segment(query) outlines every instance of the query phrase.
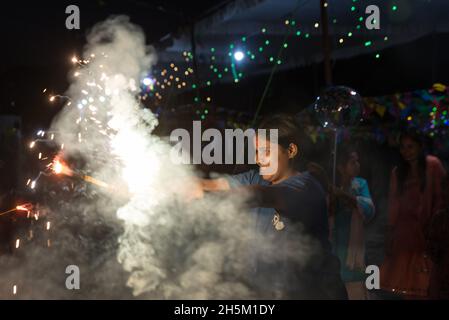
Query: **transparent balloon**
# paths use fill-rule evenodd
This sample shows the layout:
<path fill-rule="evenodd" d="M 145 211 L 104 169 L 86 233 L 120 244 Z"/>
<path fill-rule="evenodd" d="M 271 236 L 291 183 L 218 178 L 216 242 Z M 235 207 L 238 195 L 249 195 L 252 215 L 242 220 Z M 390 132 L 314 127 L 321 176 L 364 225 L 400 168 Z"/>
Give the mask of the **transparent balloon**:
<path fill-rule="evenodd" d="M 334 86 L 326 89 L 316 100 L 311 107 L 312 111 L 321 125 L 326 128 L 336 128 L 348 126 L 355 126 L 362 120 L 362 114 L 363 102 L 361 96 L 353 89 L 343 86 Z"/>

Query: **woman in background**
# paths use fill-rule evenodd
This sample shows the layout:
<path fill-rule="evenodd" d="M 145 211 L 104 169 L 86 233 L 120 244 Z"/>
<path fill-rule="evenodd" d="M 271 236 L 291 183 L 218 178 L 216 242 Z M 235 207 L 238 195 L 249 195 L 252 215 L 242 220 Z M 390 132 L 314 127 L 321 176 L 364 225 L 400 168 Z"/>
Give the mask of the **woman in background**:
<path fill-rule="evenodd" d="M 428 299 L 429 280 L 433 265 L 427 251 L 427 241 L 430 222 L 434 214 L 441 209 L 442 201 L 442 181 L 446 173 L 439 159 L 433 156 L 425 156 L 424 145 L 418 133 L 409 131 L 400 136 L 400 150 L 401 158 L 398 166 L 394 168 L 391 177 L 388 220 L 388 227 L 386 241 L 386 255 L 381 268 L 380 280 L 382 289 L 393 293 L 407 299 Z"/>
<path fill-rule="evenodd" d="M 366 274 L 365 273 L 365 251 L 364 224 L 372 219 L 375 213 L 374 206 L 370 194 L 367 181 L 359 177 L 360 170 L 360 166 L 357 152 L 347 147 L 343 147 L 339 152 L 337 158 L 338 185 L 335 189 L 333 195 L 333 203 L 330 217 L 331 235 L 334 251 L 340 260 L 341 268 L 341 276 L 344 283 L 350 300 L 362 300 L 367 299 L 367 295 L 365 283 Z"/>
<path fill-rule="evenodd" d="M 432 299 L 442 299 L 449 300 L 449 177 L 447 174 L 442 184 L 443 198 L 443 209 L 436 213 L 433 217 L 430 224 L 428 241 L 429 243 L 429 252 L 433 262 L 434 263 L 430 278 L 429 297 Z"/>

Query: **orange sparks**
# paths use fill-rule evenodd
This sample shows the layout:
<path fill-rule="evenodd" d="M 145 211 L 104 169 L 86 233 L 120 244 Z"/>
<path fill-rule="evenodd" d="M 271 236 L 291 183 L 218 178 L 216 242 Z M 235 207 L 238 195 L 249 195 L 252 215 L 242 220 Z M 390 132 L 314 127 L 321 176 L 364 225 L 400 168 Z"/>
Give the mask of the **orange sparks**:
<path fill-rule="evenodd" d="M 18 205 L 16 206 L 16 210 L 19 211 L 23 211 L 27 212 L 31 211 L 32 207 L 32 204 L 30 203 L 24 203 L 26 204 Z"/>
<path fill-rule="evenodd" d="M 55 161 L 57 162 L 54 162 L 53 167 L 53 171 L 57 174 L 63 173 L 62 172 L 62 165 L 59 161 Z"/>
<path fill-rule="evenodd" d="M 73 174 L 72 170 L 66 165 L 64 163 L 58 156 L 56 156 L 53 161 L 52 164 L 52 169 L 55 174 L 62 174 L 70 176 Z"/>
<path fill-rule="evenodd" d="M 60 158 L 59 156 L 56 156 L 51 164 L 48 164 L 56 175 L 63 174 L 69 176 L 73 176 L 78 177 L 89 183 L 105 188 L 109 188 L 110 187 L 107 183 L 87 175 L 81 175 L 75 172 L 75 173 L 66 165 L 64 163 Z"/>
<path fill-rule="evenodd" d="M 24 203 L 26 204 L 18 205 L 16 207 L 6 211 L 2 212 L 0 212 L 0 216 L 2 216 L 8 214 L 12 212 L 19 211 L 30 212 L 32 208 L 32 204 L 30 203 Z"/>
<path fill-rule="evenodd" d="M 100 180 L 99 180 L 87 175 L 86 175 L 82 177 L 84 181 L 88 182 L 101 187 L 107 188 L 111 187 L 108 184 Z"/>

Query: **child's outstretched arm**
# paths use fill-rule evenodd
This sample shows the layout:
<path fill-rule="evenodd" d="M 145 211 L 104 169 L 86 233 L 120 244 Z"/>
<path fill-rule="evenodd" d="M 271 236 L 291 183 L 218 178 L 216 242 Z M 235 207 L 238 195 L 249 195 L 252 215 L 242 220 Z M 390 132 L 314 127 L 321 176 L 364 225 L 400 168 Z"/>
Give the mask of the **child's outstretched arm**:
<path fill-rule="evenodd" d="M 230 185 L 227 179 L 223 178 L 219 178 L 215 179 L 200 179 L 200 184 L 204 192 L 205 191 L 225 191 L 230 190 Z"/>

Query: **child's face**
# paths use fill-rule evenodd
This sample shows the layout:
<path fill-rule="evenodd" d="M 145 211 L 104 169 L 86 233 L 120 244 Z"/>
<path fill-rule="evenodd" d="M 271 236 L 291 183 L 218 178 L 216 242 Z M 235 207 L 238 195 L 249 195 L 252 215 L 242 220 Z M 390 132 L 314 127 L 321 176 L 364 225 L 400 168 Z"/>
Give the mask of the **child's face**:
<path fill-rule="evenodd" d="M 276 182 L 279 178 L 283 177 L 284 173 L 289 169 L 290 164 L 288 151 L 277 143 L 270 143 L 270 141 L 264 138 L 258 136 L 255 138 L 256 156 L 256 162 L 259 166 L 260 170 L 260 174 L 264 180 L 271 182 Z"/>
<path fill-rule="evenodd" d="M 343 171 L 342 174 L 348 177 L 353 178 L 359 175 L 360 171 L 360 165 L 358 155 L 355 151 L 350 154 L 349 160 L 347 162 L 341 169 Z"/>

